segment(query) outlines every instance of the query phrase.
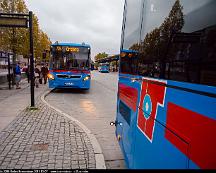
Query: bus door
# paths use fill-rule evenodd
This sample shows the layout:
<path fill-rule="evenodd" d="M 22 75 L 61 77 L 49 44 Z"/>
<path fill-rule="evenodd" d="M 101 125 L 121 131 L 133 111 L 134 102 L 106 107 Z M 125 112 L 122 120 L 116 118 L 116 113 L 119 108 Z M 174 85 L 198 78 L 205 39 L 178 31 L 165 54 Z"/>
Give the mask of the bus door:
<path fill-rule="evenodd" d="M 138 93 L 140 85 L 139 82 L 141 81 L 137 75 L 135 75 L 136 73 L 136 68 L 132 67 L 131 66 L 135 65 L 137 61 L 137 54 L 133 52 L 127 51 L 122 51 L 121 56 L 121 62 L 119 78 L 118 91 L 118 101 L 117 120 L 116 118 L 117 124 L 116 135 L 118 139 L 124 154 L 127 165 L 130 164 L 129 167 L 133 164 L 133 159 L 132 154 L 133 156 L 134 136 L 134 131 L 133 129 L 135 124 L 136 118 L 137 105 L 138 97 Z"/>

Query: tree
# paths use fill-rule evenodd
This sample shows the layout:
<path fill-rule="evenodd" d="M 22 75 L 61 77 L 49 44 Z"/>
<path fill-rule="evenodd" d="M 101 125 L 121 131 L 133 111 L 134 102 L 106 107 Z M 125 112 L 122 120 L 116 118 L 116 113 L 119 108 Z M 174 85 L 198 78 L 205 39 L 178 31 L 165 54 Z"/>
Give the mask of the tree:
<path fill-rule="evenodd" d="M 159 47 L 161 55 L 162 60 L 171 58 L 175 56 L 177 49 L 174 47 L 170 47 L 170 43 L 174 33 L 180 33 L 184 25 L 184 18 L 183 11 L 183 7 L 180 3 L 180 0 L 176 0 L 168 16 L 160 27 L 160 43 Z M 169 49 L 169 53 L 168 51 Z"/>
<path fill-rule="evenodd" d="M 104 51 L 103 53 L 99 53 L 94 57 L 95 61 L 97 61 L 104 58 L 108 57 L 108 53 L 107 55 Z"/>
<path fill-rule="evenodd" d="M 48 50 L 49 52 L 51 42 L 47 34 L 45 33 L 41 30 L 40 29 L 40 34 L 39 41 L 40 39 L 39 43 L 40 41 L 39 47 L 40 45 L 39 50 L 40 48 L 40 53 L 43 52 L 41 53 L 46 52 L 47 53 Z M 50 57 L 49 58 L 49 54 L 46 54 L 46 59 L 48 61 Z"/>
<path fill-rule="evenodd" d="M 36 58 L 40 57 L 41 53 L 40 55 L 40 45 L 39 47 L 40 41 L 40 32 L 38 20 L 37 16 L 34 14 L 33 15 L 33 36 L 34 52 L 34 57 Z"/>
<path fill-rule="evenodd" d="M 0 48 L 6 51 L 13 51 L 16 55 L 17 53 L 19 54 L 22 49 L 22 48 L 20 45 L 21 42 L 25 47 L 25 40 L 23 40 L 25 37 L 27 31 L 25 30 L 27 29 L 19 28 L 12 28 L 14 29 L 8 28 L 0 28 L 0 30 L 3 34 L 1 35 L 3 36 L 2 41 L 3 41 L 0 46 Z M 27 13 L 28 11 L 28 10 L 23 0 L 0 0 L 1 12 L 8 13 Z"/>
<path fill-rule="evenodd" d="M 169 46 L 169 42 L 171 41 L 172 34 L 175 32 L 181 32 L 182 29 L 184 25 L 184 20 L 183 11 L 182 13 L 183 8 L 181 5 L 179 0 L 176 0 L 168 16 L 164 21 L 159 28 L 154 29 L 146 35 L 144 40 L 140 45 L 136 44 L 131 47 L 135 49 L 139 48 L 139 50 L 142 55 L 142 61 L 147 61 L 153 58 L 157 59 L 160 61 L 166 58 L 167 58 L 167 51 Z M 176 52 L 174 49 L 169 48 L 170 55 Z"/>
<path fill-rule="evenodd" d="M 3 50 L 8 51 L 9 49 L 10 40 L 10 36 L 11 36 L 9 32 L 10 30 L 7 28 L 0 28 L 0 35 L 1 33 L 0 42 L 0 50 Z M 11 10 L 10 5 L 10 0 L 0 0 L 0 12 L 8 13 L 11 11 L 10 8 Z"/>
<path fill-rule="evenodd" d="M 13 52 L 14 54 L 18 54 L 23 55 L 24 59 L 29 57 L 29 30 L 28 30 L 24 28 L 12 28 L 14 29 L 8 28 L 0 28 L 0 50 L 9 51 Z M 37 16 L 33 13 L 33 31 L 34 51 L 34 56 L 37 57 L 42 57 L 42 53 L 43 53 L 45 49 L 48 49 L 51 43 L 50 39 L 49 38 L 46 33 L 45 33 L 40 29 Z M 7 13 L 28 13 L 28 10 L 25 4 L 24 0 L 0 0 L 0 12 Z"/>
<path fill-rule="evenodd" d="M 141 47 L 140 53 L 141 53 L 144 55 L 142 56 L 146 58 L 146 60 L 154 58 L 155 59 L 159 57 L 159 53 L 158 55 L 159 50 L 157 49 L 159 49 L 160 39 L 160 30 L 159 28 L 155 28 L 153 31 L 146 35 L 144 42 L 141 43 L 142 46 Z"/>
<path fill-rule="evenodd" d="M 130 50 L 134 50 L 139 51 L 140 49 L 140 44 L 138 43 L 136 43 L 132 45 L 129 49 Z"/>

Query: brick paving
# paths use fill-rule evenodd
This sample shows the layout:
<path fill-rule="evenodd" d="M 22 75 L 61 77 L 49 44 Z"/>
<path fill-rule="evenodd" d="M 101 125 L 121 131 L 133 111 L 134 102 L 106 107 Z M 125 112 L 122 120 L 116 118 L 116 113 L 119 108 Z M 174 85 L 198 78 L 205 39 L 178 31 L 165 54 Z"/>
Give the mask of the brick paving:
<path fill-rule="evenodd" d="M 28 79 L 22 79 L 20 83 L 21 89 L 17 90 L 15 86 L 16 85 L 11 85 L 11 90 L 9 90 L 9 87 L 7 82 L 5 83 L 0 83 L 0 102 L 9 97 L 12 96 L 28 87 L 29 85 L 28 81 L 26 80 Z"/>
<path fill-rule="evenodd" d="M 32 110 L 26 109 L 19 114 L 4 130 L 0 132 L 0 169 L 96 169 L 95 157 L 92 145 L 85 132 L 74 122 L 62 116 L 58 113 L 45 105 L 38 99 L 37 106 L 38 110 Z"/>
<path fill-rule="evenodd" d="M 102 153 L 104 156 L 105 163 L 107 169 L 127 169 L 124 160 L 123 153 L 122 153 L 115 135 L 115 127 L 110 126 L 110 122 L 115 120 L 116 112 L 116 105 L 117 95 L 116 95 L 118 88 L 117 84 L 118 82 L 118 73 L 112 73 L 107 74 L 103 73 L 100 73 L 96 71 L 91 72 L 92 77 L 91 84 L 91 88 L 89 91 L 75 90 L 71 89 L 65 90 L 60 90 L 56 89 L 46 96 L 45 100 L 52 106 L 71 116 L 84 124 L 91 132 L 95 136 L 101 147 Z"/>

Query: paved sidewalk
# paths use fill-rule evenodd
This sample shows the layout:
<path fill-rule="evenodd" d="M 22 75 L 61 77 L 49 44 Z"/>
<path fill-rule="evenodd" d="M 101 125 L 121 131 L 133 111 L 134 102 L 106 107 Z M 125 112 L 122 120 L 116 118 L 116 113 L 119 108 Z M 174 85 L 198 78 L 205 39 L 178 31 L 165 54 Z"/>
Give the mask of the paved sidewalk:
<path fill-rule="evenodd" d="M 30 104 L 30 89 L 27 83 L 23 90 L 8 91 L 9 94 L 5 94 L 4 92 L 0 92 L 0 97 L 4 94 L 4 99 L 0 100 L 0 169 L 96 169 L 96 164 L 94 152 L 92 145 L 87 135 L 75 122 L 68 119 L 46 105 L 40 100 L 40 96 L 47 90 L 47 85 L 40 85 L 40 87 L 35 89 L 36 106 L 39 110 L 29 110 L 28 107 Z M 12 96 L 9 92 L 13 92 Z"/>
<path fill-rule="evenodd" d="M 15 84 L 13 87 L 11 84 L 11 90 L 9 90 L 8 82 L 0 84 L 0 102 L 9 97 L 15 94 L 20 92 L 21 91 L 25 89 L 30 85 L 27 80 L 28 79 L 22 79 L 20 83 L 21 89 L 18 89 L 17 91 Z M 30 89 L 29 90 L 30 92 Z"/>
<path fill-rule="evenodd" d="M 39 101 L 37 106 L 40 110 L 31 111 L 27 109 L 22 112 L 9 126 L 0 133 L 0 169 L 92 169 L 96 168 L 96 166 L 93 149 L 89 139 L 82 129 L 72 121 L 68 120 L 43 104 Z"/>
<path fill-rule="evenodd" d="M 7 87 L 3 87 L 7 85 L 8 84 L 0 84 L 0 88 L 4 88 L 5 89 L 0 89 L 0 131 L 8 125 L 18 114 L 28 106 L 30 105 L 30 88 L 26 78 L 21 81 L 21 89 L 15 89 L 15 86 L 14 88 L 10 90 Z M 47 89 L 47 86 L 45 85 L 40 85 L 40 88 L 35 88 L 35 99 Z"/>

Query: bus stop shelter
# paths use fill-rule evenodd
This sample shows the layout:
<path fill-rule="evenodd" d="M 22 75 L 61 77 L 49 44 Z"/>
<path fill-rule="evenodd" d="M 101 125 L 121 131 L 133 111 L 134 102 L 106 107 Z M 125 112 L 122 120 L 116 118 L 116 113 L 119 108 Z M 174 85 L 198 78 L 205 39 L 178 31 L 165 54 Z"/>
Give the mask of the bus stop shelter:
<path fill-rule="evenodd" d="M 115 55 L 112 55 L 105 58 L 101 59 L 97 61 L 94 62 L 101 63 L 107 63 L 108 61 L 108 63 L 112 62 L 116 62 L 115 72 L 116 71 L 118 71 L 118 64 L 117 66 L 119 59 L 119 54 Z"/>
<path fill-rule="evenodd" d="M 8 52 L 2 51 L 0 51 L 0 83 L 4 83 L 8 82 L 9 88 L 10 90 L 11 88 L 11 84 L 14 84 L 13 75 L 13 66 L 11 66 L 11 55 L 13 55 L 13 54 Z"/>

